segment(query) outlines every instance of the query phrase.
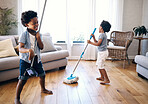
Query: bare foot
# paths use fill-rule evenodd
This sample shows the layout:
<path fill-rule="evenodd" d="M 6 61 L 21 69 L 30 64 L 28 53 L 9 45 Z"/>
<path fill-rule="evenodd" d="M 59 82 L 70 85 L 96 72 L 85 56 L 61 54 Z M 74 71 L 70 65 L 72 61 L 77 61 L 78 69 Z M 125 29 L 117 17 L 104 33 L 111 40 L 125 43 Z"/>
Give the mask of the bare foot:
<path fill-rule="evenodd" d="M 22 104 L 19 99 L 15 98 L 15 104 Z"/>
<path fill-rule="evenodd" d="M 52 94 L 54 93 L 50 90 L 45 89 L 40 92 L 42 93 L 48 94 Z"/>
<path fill-rule="evenodd" d="M 109 84 L 111 82 L 108 80 L 106 81 L 101 82 L 99 83 L 104 85 L 106 84 Z"/>
<path fill-rule="evenodd" d="M 104 78 L 100 77 L 95 79 L 98 80 L 104 81 Z"/>

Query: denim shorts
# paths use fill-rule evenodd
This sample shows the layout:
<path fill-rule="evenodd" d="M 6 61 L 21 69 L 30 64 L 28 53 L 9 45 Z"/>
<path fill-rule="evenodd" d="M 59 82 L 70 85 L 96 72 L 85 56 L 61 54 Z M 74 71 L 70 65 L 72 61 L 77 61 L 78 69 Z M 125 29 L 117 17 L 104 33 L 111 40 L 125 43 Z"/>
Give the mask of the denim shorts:
<path fill-rule="evenodd" d="M 29 77 L 28 73 L 26 71 L 27 68 L 30 68 L 31 64 L 32 63 L 27 63 L 27 62 L 21 59 L 20 60 L 20 67 L 19 68 L 20 74 L 18 78 L 19 79 L 23 80 L 27 80 Z M 36 58 L 35 58 L 34 62 L 33 67 L 36 71 L 37 72 L 39 77 L 44 76 L 45 76 L 45 72 L 43 68 L 41 60 L 38 64 L 38 62 Z"/>

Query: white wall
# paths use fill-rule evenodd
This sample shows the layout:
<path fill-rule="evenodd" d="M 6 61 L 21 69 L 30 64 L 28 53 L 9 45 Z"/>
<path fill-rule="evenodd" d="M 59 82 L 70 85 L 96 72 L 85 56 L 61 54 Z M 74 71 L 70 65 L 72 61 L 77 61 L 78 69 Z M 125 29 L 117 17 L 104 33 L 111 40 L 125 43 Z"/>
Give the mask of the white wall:
<path fill-rule="evenodd" d="M 142 20 L 142 24 L 146 26 L 148 29 L 148 0 L 143 0 L 143 11 Z"/>
<path fill-rule="evenodd" d="M 18 15 L 17 16 L 18 12 L 18 8 L 17 4 L 18 0 L 0 0 L 0 7 L 3 8 L 13 8 L 14 12 L 12 12 L 16 15 L 16 19 Z M 18 34 L 18 28 L 12 28 L 14 29 L 10 30 L 10 34 L 13 35 Z"/>
<path fill-rule="evenodd" d="M 123 26 L 122 30 L 125 31 L 132 31 L 133 27 L 141 26 L 142 22 L 142 18 L 143 4 L 143 0 L 124 0 L 123 13 Z M 136 54 L 137 56 L 138 50 L 138 40 L 133 39 L 133 41 L 129 48 L 128 52 L 129 58 L 135 59 L 134 58 Z"/>
<path fill-rule="evenodd" d="M 124 0 L 123 15 L 123 29 L 122 27 L 123 31 L 125 31 L 132 30 L 134 26 L 138 26 L 142 24 L 142 16 L 143 4 L 143 0 Z"/>

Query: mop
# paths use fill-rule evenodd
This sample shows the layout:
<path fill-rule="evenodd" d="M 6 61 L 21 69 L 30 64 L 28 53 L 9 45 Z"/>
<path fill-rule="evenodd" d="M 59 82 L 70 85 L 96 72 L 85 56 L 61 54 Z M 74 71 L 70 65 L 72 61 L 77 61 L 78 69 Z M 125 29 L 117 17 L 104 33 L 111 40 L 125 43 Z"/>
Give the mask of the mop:
<path fill-rule="evenodd" d="M 84 49 L 84 50 L 81 55 L 74 69 L 72 75 L 71 73 L 70 77 L 64 79 L 63 83 L 69 84 L 76 83 L 79 79 L 79 77 L 77 76 L 73 76 L 74 73 L 83 55 L 88 45 L 88 42 L 86 46 Z M 95 28 L 92 34 L 94 34 L 96 30 L 96 28 Z M 90 41 L 92 37 L 93 36 L 90 36 Z"/>

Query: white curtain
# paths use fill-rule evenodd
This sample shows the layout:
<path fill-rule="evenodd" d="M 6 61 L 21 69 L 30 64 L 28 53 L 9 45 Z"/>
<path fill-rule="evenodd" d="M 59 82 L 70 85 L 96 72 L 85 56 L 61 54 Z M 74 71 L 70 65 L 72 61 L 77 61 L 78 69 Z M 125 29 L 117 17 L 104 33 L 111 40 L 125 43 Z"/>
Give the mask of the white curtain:
<path fill-rule="evenodd" d="M 98 29 L 102 20 L 106 20 L 110 22 L 112 26 L 111 31 L 114 30 L 122 30 L 122 26 L 123 6 L 124 0 L 47 0 L 44 16 L 42 24 L 41 32 L 44 33 L 49 32 L 51 35 L 54 43 L 58 41 L 66 41 L 67 47 L 69 51 L 70 57 L 68 58 L 72 59 L 79 58 L 87 43 L 86 42 L 89 38 L 95 27 L 97 28 L 96 33 L 95 31 L 96 40 L 99 36 Z M 44 4 L 44 0 L 21 0 L 19 4 L 21 5 L 20 13 L 19 16 L 24 11 L 29 10 L 33 10 L 38 12 L 39 21 L 41 16 Z M 95 46 L 89 45 L 88 46 L 85 53 L 83 57 L 83 59 L 90 60 L 95 60 L 97 55 L 97 50 Z M 84 39 L 85 43 L 79 44 L 74 44 L 73 41 L 75 37 L 80 37 L 81 35 Z M 109 32 L 107 35 L 109 36 Z"/>
<path fill-rule="evenodd" d="M 84 39 L 85 41 L 87 37 L 88 36 L 90 35 L 89 30 L 90 32 L 90 23 L 91 25 L 90 18 L 90 11 L 91 13 L 90 6 L 90 1 L 92 0 L 67 0 L 67 25 L 68 23 L 67 30 L 68 30 L 67 37 L 67 42 L 68 48 L 70 55 L 69 59 L 75 59 L 79 58 L 84 48 L 84 43 L 73 43 L 73 40 L 78 39 L 82 36 Z"/>
<path fill-rule="evenodd" d="M 32 10 L 38 12 L 38 16 L 40 20 L 40 14 L 39 9 L 40 11 L 39 5 L 39 1 L 35 0 L 18 0 L 18 9 L 19 7 L 18 12 L 18 23 L 19 21 L 18 26 L 18 33 L 21 34 L 24 32 L 25 28 L 21 23 L 21 16 L 22 12 L 29 11 L 27 10 Z"/>
<path fill-rule="evenodd" d="M 107 33 L 108 39 L 110 36 L 111 31 L 118 30 L 118 31 L 122 31 L 122 26 L 123 10 L 123 6 L 124 0 L 91 0 L 92 2 L 90 3 L 91 11 L 91 16 L 90 14 L 91 22 L 91 29 L 92 31 L 95 26 L 97 29 L 95 33 L 96 39 L 97 39 L 99 35 L 98 30 L 99 27 L 101 22 L 103 21 L 101 20 L 106 20 L 110 22 L 112 26 L 111 29 L 109 33 Z M 91 60 L 95 60 L 97 57 L 97 48 L 95 46 L 89 45 L 86 52 L 85 51 L 84 59 Z M 89 40 L 89 37 L 88 38 Z"/>

